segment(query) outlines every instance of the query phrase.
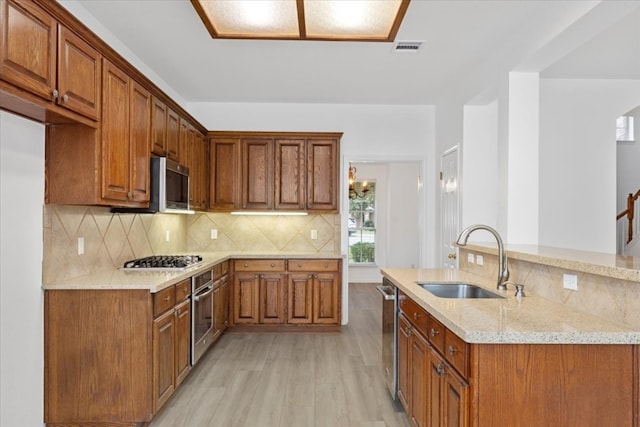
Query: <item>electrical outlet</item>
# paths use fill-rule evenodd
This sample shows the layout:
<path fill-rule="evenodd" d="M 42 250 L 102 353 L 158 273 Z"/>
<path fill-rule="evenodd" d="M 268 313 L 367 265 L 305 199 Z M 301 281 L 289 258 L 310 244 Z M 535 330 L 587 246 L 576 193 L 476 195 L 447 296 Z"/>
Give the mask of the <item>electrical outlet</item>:
<path fill-rule="evenodd" d="M 78 237 L 77 245 L 77 249 L 78 255 L 83 255 L 84 253 L 84 238 L 82 237 Z"/>
<path fill-rule="evenodd" d="M 166 230 L 165 233 L 165 240 L 166 242 L 170 242 L 170 230 Z"/>
<path fill-rule="evenodd" d="M 211 239 L 217 239 L 218 237 L 218 233 L 217 229 L 211 229 L 210 236 Z"/>
<path fill-rule="evenodd" d="M 483 266 L 484 262 L 483 261 L 483 256 L 479 254 L 476 257 L 476 264 L 480 266 Z"/>
<path fill-rule="evenodd" d="M 468 262 L 473 264 L 474 262 L 475 264 L 475 258 L 473 253 L 468 253 L 468 257 L 467 258 Z"/>
<path fill-rule="evenodd" d="M 563 274 L 563 288 L 573 290 L 577 290 L 578 288 L 578 283 L 577 276 L 573 274 Z"/>
<path fill-rule="evenodd" d="M 318 238 L 317 231 L 316 229 L 312 229 L 310 233 L 311 234 L 311 238 L 312 240 L 316 240 Z"/>

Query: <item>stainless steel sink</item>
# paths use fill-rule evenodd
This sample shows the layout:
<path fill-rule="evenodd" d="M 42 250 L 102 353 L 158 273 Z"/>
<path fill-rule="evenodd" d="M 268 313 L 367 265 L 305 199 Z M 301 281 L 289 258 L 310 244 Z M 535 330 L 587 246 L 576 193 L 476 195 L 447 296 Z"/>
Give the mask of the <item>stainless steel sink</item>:
<path fill-rule="evenodd" d="M 492 292 L 473 284 L 465 283 L 449 283 L 427 282 L 417 282 L 417 284 L 436 296 L 442 298 L 466 299 L 471 298 L 475 299 L 480 298 L 505 298 L 497 293 Z"/>

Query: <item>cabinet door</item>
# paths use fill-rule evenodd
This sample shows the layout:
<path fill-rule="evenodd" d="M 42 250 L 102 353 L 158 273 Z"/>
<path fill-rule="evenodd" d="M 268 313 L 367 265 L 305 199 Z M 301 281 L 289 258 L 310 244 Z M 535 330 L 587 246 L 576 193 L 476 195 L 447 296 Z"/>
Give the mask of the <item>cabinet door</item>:
<path fill-rule="evenodd" d="M 96 120 L 100 117 L 101 99 L 101 55 L 87 43 L 81 39 L 64 26 L 58 25 L 58 57 L 57 64 L 58 72 L 57 81 L 58 97 L 55 101 L 62 106 L 92 119 Z"/>
<path fill-rule="evenodd" d="M 340 288 L 340 282 L 339 275 L 335 273 L 320 273 L 314 275 L 313 298 L 313 323 L 320 324 L 339 324 L 340 318 L 339 296 Z"/>
<path fill-rule="evenodd" d="M 274 161 L 273 148 L 273 140 L 266 138 L 246 138 L 241 140 L 242 164 L 242 209 L 250 209 L 267 210 L 273 208 Z"/>
<path fill-rule="evenodd" d="M 442 415 L 445 417 L 441 425 L 447 427 L 464 427 L 468 425 L 468 403 L 469 387 L 467 383 L 455 373 L 452 369 L 448 369 L 447 375 L 443 378 L 442 405 Z"/>
<path fill-rule="evenodd" d="M 398 315 L 397 333 L 398 345 L 397 352 L 398 362 L 398 397 L 406 412 L 409 413 L 410 391 L 409 366 L 410 344 L 412 332 L 412 329 L 409 323 L 403 314 Z M 439 424 L 430 424 L 436 426 Z"/>
<path fill-rule="evenodd" d="M 210 169 L 211 167 L 209 190 L 209 205 L 212 210 L 231 210 L 236 209 L 239 205 L 240 160 L 240 142 L 239 138 L 213 138 L 210 143 Z"/>
<path fill-rule="evenodd" d="M 337 211 L 338 203 L 338 179 L 339 175 L 338 166 L 338 141 L 335 139 L 308 139 L 307 144 L 307 210 L 333 211 Z"/>
<path fill-rule="evenodd" d="M 426 374 L 426 391 L 428 395 L 426 404 L 428 425 L 435 426 L 441 426 L 442 420 L 442 394 L 441 379 L 444 374 L 444 367 L 445 365 L 443 360 L 433 347 L 429 348 L 428 361 L 428 366 Z"/>
<path fill-rule="evenodd" d="M 291 273 L 288 279 L 288 290 L 287 295 L 288 301 L 287 322 L 291 324 L 311 324 L 313 320 L 312 308 L 313 300 L 313 275 L 309 273 Z"/>
<path fill-rule="evenodd" d="M 305 156 L 306 152 L 304 139 L 275 139 L 275 210 L 304 210 L 306 206 L 305 195 L 306 178 L 305 171 Z"/>
<path fill-rule="evenodd" d="M 180 162 L 180 119 L 177 113 L 167 107 L 167 124 L 166 147 L 166 156 L 173 161 Z"/>
<path fill-rule="evenodd" d="M 102 198 L 113 200 L 126 201 L 130 198 L 129 186 L 131 157 L 129 139 L 129 105 L 130 81 L 127 75 L 108 61 L 103 59 L 103 86 L 102 131 Z"/>
<path fill-rule="evenodd" d="M 151 123 L 152 131 L 151 152 L 159 156 L 165 156 L 167 152 L 167 106 L 160 100 L 154 97 L 152 99 Z"/>
<path fill-rule="evenodd" d="M 285 323 L 285 283 L 283 275 L 274 273 L 259 273 L 260 298 L 259 319 L 260 324 L 281 324 Z"/>
<path fill-rule="evenodd" d="M 53 93 L 56 83 L 56 33 L 57 23 L 51 16 L 31 2 L 17 2 L 13 0 L 4 0 L 0 5 L 0 21 L 1 25 L 0 38 L 0 78 L 47 100 L 54 100 Z"/>
<path fill-rule="evenodd" d="M 151 96 L 149 92 L 135 81 L 131 81 L 130 88 L 130 109 L 129 136 L 131 159 L 130 200 L 134 202 L 140 202 L 142 205 L 150 200 L 149 179 L 150 150 L 151 130 Z"/>
<path fill-rule="evenodd" d="M 170 310 L 153 321 L 153 392 L 154 414 L 160 409 L 173 393 L 176 387 L 174 374 L 175 364 L 175 324 L 174 311 Z"/>
<path fill-rule="evenodd" d="M 410 378 L 409 382 L 411 390 L 410 395 L 410 406 L 409 418 L 412 424 L 417 427 L 425 427 L 428 425 L 426 416 L 427 396 L 427 384 L 426 377 L 428 366 L 428 345 L 426 339 L 414 330 L 410 341 L 409 372 Z"/>
<path fill-rule="evenodd" d="M 197 186 L 196 179 L 197 172 L 194 163 L 194 131 L 191 125 L 186 120 L 182 119 L 180 121 L 180 142 L 181 164 L 189 168 L 190 181 L 189 184 L 189 207 L 195 207 L 194 193 Z"/>
<path fill-rule="evenodd" d="M 222 300 L 221 309 L 222 313 L 221 317 L 222 321 L 222 332 L 226 329 L 229 323 L 229 317 L 230 293 L 229 280 L 228 276 L 222 277 L 222 284 L 220 290 L 220 299 Z"/>
<path fill-rule="evenodd" d="M 186 300 L 175 307 L 176 336 L 175 343 L 175 387 L 177 388 L 188 375 L 191 367 L 190 362 L 190 355 L 191 309 L 191 300 Z"/>
<path fill-rule="evenodd" d="M 233 320 L 234 324 L 257 324 L 259 320 L 259 283 L 257 274 L 253 273 L 236 273 L 234 276 L 233 299 Z"/>

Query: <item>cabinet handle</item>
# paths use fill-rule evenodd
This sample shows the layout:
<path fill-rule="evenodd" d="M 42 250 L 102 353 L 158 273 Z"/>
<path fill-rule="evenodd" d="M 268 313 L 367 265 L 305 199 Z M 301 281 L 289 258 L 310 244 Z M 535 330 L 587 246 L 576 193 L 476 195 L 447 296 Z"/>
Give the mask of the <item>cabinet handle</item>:
<path fill-rule="evenodd" d="M 312 273 L 311 275 L 310 273 L 308 276 L 308 279 L 312 279 L 313 277 Z"/>
<path fill-rule="evenodd" d="M 299 267 L 297 268 L 302 268 L 302 266 L 299 262 L 297 266 Z"/>
<path fill-rule="evenodd" d="M 449 355 L 454 355 L 457 351 L 457 349 L 452 345 L 451 344 L 448 348 L 448 351 Z"/>
<path fill-rule="evenodd" d="M 414 312 L 413 316 L 414 320 L 416 320 L 420 319 L 421 315 L 420 313 Z"/>
<path fill-rule="evenodd" d="M 434 337 L 438 335 L 439 333 L 439 331 L 434 328 L 433 327 L 430 331 L 431 336 Z"/>
<path fill-rule="evenodd" d="M 275 263 L 271 263 L 270 267 L 271 266 L 273 269 L 275 267 Z"/>
<path fill-rule="evenodd" d="M 249 267 L 248 263 L 244 263 L 243 266 L 244 268 L 248 268 Z"/>
<path fill-rule="evenodd" d="M 168 296 L 163 299 L 167 302 L 170 300 L 170 296 Z"/>
<path fill-rule="evenodd" d="M 52 94 L 53 99 L 57 99 L 59 95 L 59 93 L 57 89 L 53 89 Z"/>
<path fill-rule="evenodd" d="M 446 372 L 444 367 L 441 362 L 436 368 L 436 370 L 437 374 L 441 377 L 445 376 Z"/>
<path fill-rule="evenodd" d="M 66 93 L 64 96 L 63 94 L 62 101 L 64 103 L 66 103 L 69 99 L 68 95 Z"/>

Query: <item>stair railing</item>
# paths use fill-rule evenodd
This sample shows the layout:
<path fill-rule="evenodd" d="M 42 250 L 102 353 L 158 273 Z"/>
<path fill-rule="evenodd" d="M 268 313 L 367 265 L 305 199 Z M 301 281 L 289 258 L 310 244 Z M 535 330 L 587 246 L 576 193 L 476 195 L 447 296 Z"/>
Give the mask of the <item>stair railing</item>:
<path fill-rule="evenodd" d="M 628 224 L 627 231 L 627 237 L 626 244 L 628 244 L 633 240 L 634 236 L 634 221 L 636 224 L 635 228 L 636 228 L 638 234 L 640 227 L 640 200 L 639 202 L 640 194 L 640 189 L 635 194 L 629 193 L 627 200 L 627 208 L 623 211 L 618 214 L 616 218 L 618 220 L 623 219 L 626 215 Z M 636 211 L 638 211 L 638 216 L 635 215 Z"/>

